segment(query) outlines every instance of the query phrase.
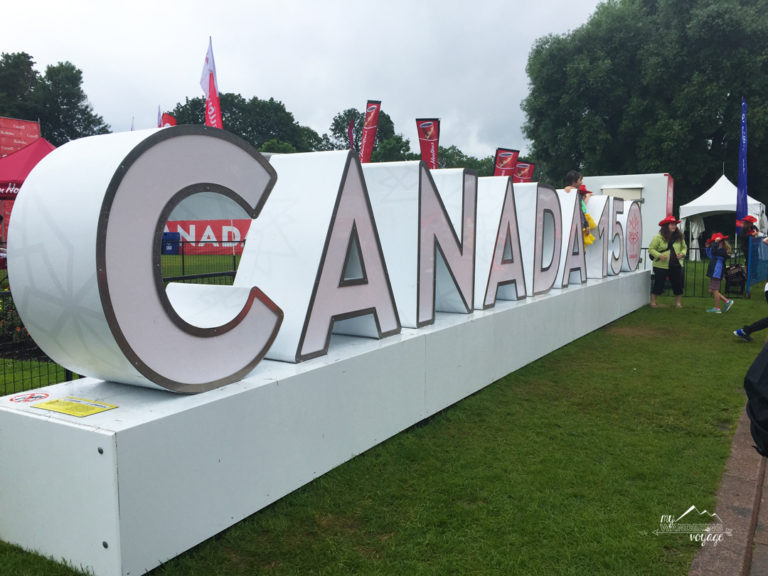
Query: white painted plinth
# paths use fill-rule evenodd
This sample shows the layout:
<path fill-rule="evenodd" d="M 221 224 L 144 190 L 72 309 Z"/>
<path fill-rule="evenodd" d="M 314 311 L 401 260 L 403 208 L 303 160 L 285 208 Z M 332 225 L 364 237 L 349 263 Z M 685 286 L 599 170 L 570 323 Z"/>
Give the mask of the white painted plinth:
<path fill-rule="evenodd" d="M 467 315 L 438 314 L 434 325 L 379 340 L 334 336 L 328 355 L 296 365 L 264 360 L 243 381 L 191 397 L 86 378 L 40 389 L 52 399 L 71 396 L 118 405 L 116 409 L 82 418 L 36 409 L 33 404 L 11 403 L 10 396 L 0 397 L 0 539 L 91 570 L 96 576 L 139 575 L 172 558 L 411 425 L 534 360 L 648 303 L 650 272 L 638 270 L 520 301 L 498 301 L 496 308 Z"/>

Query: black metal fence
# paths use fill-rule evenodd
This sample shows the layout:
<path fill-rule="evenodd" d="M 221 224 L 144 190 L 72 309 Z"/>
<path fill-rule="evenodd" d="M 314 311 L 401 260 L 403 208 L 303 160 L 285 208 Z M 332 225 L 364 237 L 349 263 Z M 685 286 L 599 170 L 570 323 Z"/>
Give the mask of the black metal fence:
<path fill-rule="evenodd" d="M 768 279 L 760 276 L 747 279 L 747 256 L 737 250 L 724 261 L 725 273 L 722 278 L 720 290 L 723 295 L 734 297 L 750 297 L 748 286 L 759 281 L 764 281 Z M 698 248 L 689 248 L 687 258 L 684 267 L 684 296 L 691 297 L 709 297 L 709 287 L 710 279 L 706 275 L 709 263 L 706 254 L 700 254 Z M 644 249 L 642 261 L 644 269 L 652 265 L 645 256 L 648 249 Z M 665 294 L 672 294 L 671 286 L 667 282 Z"/>
<path fill-rule="evenodd" d="M 55 364 L 36 345 L 27 332 L 15 307 L 8 283 L 6 270 L 0 268 L 0 396 L 32 389 L 73 379 L 76 375 Z M 231 285 L 239 263 L 243 242 L 203 246 L 181 241 L 176 246 L 164 251 L 161 257 L 162 274 L 165 281 Z M 691 249 L 685 267 L 684 288 L 686 296 L 708 296 L 709 279 L 706 275 L 708 260 L 692 257 L 698 249 Z M 745 285 L 731 284 L 724 280 L 723 293 L 736 297 L 745 295 Z M 743 255 L 736 254 L 726 262 L 726 266 L 742 266 L 746 263 Z M 644 252 L 642 260 L 644 268 L 649 265 Z"/>
<path fill-rule="evenodd" d="M 29 335 L 15 307 L 7 276 L 7 270 L 0 268 L 0 396 L 21 392 L 73 379 L 79 376 L 56 364 L 42 352 Z M 165 251 L 161 257 L 162 274 L 165 282 L 185 282 L 232 285 L 244 242 L 202 245 L 179 241 L 176 249 Z M 4 245 L 0 244 L 0 251 L 4 251 Z"/>

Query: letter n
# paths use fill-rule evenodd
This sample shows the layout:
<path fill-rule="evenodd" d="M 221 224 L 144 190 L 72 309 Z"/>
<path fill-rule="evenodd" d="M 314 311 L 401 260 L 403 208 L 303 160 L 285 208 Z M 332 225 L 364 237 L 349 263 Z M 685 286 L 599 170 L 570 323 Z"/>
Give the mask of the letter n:
<path fill-rule="evenodd" d="M 477 174 L 467 170 L 438 170 L 431 173 L 422 163 L 419 196 L 419 243 L 417 325 L 421 326 L 433 323 L 435 310 L 464 313 L 472 312 L 474 301 L 475 241 L 477 192 Z M 452 222 L 442 198 L 451 196 L 453 212 L 459 220 L 455 226 Z M 441 180 L 442 196 L 438 191 L 435 179 Z M 456 227 L 460 228 L 461 240 L 456 233 Z"/>

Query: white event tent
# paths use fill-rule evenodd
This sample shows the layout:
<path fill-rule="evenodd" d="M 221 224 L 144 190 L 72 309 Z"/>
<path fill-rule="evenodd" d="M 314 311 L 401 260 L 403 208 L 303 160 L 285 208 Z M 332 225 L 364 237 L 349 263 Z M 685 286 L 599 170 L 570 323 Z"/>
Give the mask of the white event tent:
<path fill-rule="evenodd" d="M 679 218 L 688 223 L 683 225 L 689 233 L 692 241 L 704 230 L 703 217 L 726 213 L 735 213 L 736 207 L 737 187 L 723 174 L 712 187 L 697 198 L 688 203 L 680 206 Z M 759 230 L 765 231 L 768 224 L 765 212 L 765 205 L 759 201 L 748 196 L 747 201 L 747 213 L 757 218 Z M 697 253 L 693 250 L 690 256 L 696 259 Z"/>

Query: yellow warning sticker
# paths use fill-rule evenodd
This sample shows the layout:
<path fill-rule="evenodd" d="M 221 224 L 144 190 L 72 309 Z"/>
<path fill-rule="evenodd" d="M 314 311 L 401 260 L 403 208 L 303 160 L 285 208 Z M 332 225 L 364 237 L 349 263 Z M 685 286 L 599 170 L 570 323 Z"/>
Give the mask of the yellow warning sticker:
<path fill-rule="evenodd" d="M 116 408 L 119 406 L 102 402 L 74 397 L 66 397 L 62 398 L 34 404 L 32 407 L 61 413 L 77 417 L 84 417 Z"/>

